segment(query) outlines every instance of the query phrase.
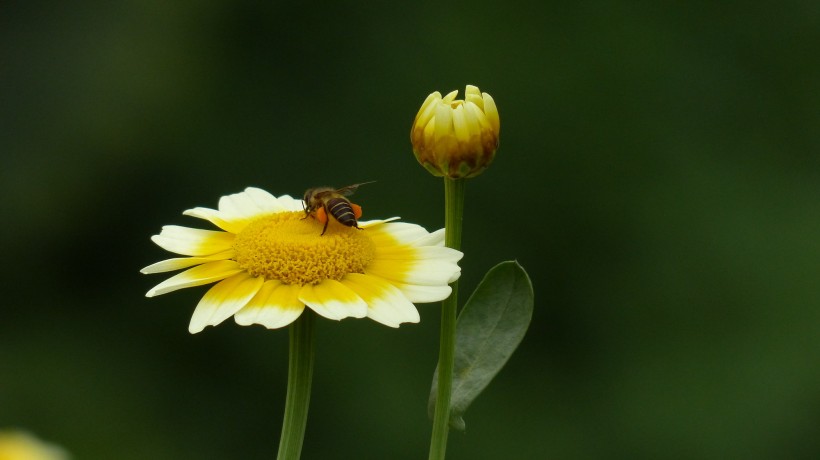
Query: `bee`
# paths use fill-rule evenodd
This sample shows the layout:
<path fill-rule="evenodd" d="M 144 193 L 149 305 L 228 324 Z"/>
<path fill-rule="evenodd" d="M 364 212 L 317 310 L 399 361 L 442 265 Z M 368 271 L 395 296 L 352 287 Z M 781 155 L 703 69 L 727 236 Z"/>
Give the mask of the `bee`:
<path fill-rule="evenodd" d="M 375 181 L 360 183 L 351 185 L 337 189 L 330 187 L 319 187 L 306 190 L 303 198 L 304 202 L 305 218 L 311 215 L 320 209 L 325 213 L 324 226 L 321 235 L 325 234 L 331 215 L 335 218 L 336 221 L 346 226 L 359 229 L 358 225 L 357 218 L 361 216 L 361 208 L 345 197 L 354 193 L 359 186 L 374 182 Z"/>

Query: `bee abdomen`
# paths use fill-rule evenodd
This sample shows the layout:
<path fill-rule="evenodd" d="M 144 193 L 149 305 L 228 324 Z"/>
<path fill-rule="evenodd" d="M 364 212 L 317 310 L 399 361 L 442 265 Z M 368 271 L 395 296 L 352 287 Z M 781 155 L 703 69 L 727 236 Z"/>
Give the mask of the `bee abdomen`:
<path fill-rule="evenodd" d="M 327 203 L 327 210 L 337 221 L 346 226 L 353 227 L 357 227 L 357 221 L 354 213 L 349 201 L 343 198 L 331 198 Z"/>

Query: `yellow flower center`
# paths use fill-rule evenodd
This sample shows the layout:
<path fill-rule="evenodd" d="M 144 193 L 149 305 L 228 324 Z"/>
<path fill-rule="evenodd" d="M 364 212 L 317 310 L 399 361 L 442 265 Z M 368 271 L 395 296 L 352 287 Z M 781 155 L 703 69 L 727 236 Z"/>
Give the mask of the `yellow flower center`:
<path fill-rule="evenodd" d="M 304 218 L 303 212 L 284 212 L 261 217 L 253 221 L 237 234 L 234 243 L 235 259 L 239 266 L 253 276 L 262 276 L 268 280 L 279 280 L 287 284 L 315 284 L 327 279 L 339 280 L 348 273 L 362 273 L 375 256 L 375 245 L 365 232 L 339 224 L 332 219 L 325 234 L 321 235 L 323 225 L 312 217 Z"/>

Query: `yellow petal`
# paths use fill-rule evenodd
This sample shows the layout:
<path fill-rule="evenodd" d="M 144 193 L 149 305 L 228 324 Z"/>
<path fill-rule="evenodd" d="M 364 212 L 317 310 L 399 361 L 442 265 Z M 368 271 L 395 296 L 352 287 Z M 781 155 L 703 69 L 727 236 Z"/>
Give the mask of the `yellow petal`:
<path fill-rule="evenodd" d="M 435 129 L 436 125 L 435 121 L 436 119 L 434 115 L 424 127 L 423 138 L 423 143 L 429 147 L 434 141 L 435 135 Z"/>
<path fill-rule="evenodd" d="M 243 271 L 235 261 L 229 260 L 221 260 L 207 263 L 191 268 L 183 272 L 177 274 L 154 287 L 145 296 L 152 297 L 174 291 L 179 289 L 207 284 L 224 279 Z"/>
<path fill-rule="evenodd" d="M 363 318 L 367 313 L 367 304 L 350 289 L 338 281 L 327 279 L 315 285 L 304 285 L 299 294 L 299 300 L 319 314 L 329 319 L 340 320 L 346 317 Z"/>
<path fill-rule="evenodd" d="M 423 129 L 434 115 L 436 107 L 441 100 L 441 94 L 437 91 L 427 97 L 421 107 L 414 121 L 414 125 L 415 129 Z"/>
<path fill-rule="evenodd" d="M 190 333 L 196 333 L 201 331 L 208 325 L 216 326 L 241 309 L 254 297 L 261 287 L 264 281 L 263 277 L 253 277 L 246 273 L 242 272 L 220 282 L 211 288 L 202 298 L 193 313 L 189 327 Z"/>
<path fill-rule="evenodd" d="M 390 283 L 397 287 L 408 300 L 414 303 L 426 303 L 442 301 L 451 295 L 452 290 L 449 285 L 435 286 L 429 286 L 409 284 L 399 283 L 391 280 Z"/>
<path fill-rule="evenodd" d="M 242 230 L 247 224 L 249 220 L 247 219 L 229 218 L 219 211 L 213 209 L 201 207 L 197 207 L 183 212 L 183 215 L 191 216 L 209 221 L 218 227 L 228 232 L 236 234 Z"/>
<path fill-rule="evenodd" d="M 466 94 L 465 98 L 465 102 L 474 103 L 479 109 L 483 111 L 484 107 L 483 99 L 480 93 L 476 92 Z"/>
<path fill-rule="evenodd" d="M 410 244 L 426 237 L 430 234 L 425 229 L 419 225 L 405 222 L 393 222 L 388 224 L 378 226 L 367 230 L 369 236 L 377 247 L 386 247 L 404 244 Z"/>
<path fill-rule="evenodd" d="M 365 270 L 365 274 L 371 274 L 404 284 L 412 284 L 432 286 L 449 284 L 460 276 L 460 269 L 456 263 L 439 260 L 417 260 L 413 261 L 401 260 L 375 259 Z"/>
<path fill-rule="evenodd" d="M 28 432 L 7 428 L 3 428 L 0 432 L 0 459 L 5 460 L 69 460 L 70 457 L 67 451 L 56 445 L 41 440 Z"/>
<path fill-rule="evenodd" d="M 438 143 L 444 138 L 451 137 L 453 133 L 452 110 L 449 105 L 444 104 L 440 104 L 436 107 L 435 120 L 435 142 Z"/>
<path fill-rule="evenodd" d="M 484 105 L 484 112 L 486 116 L 488 121 L 493 128 L 493 129 L 497 136 L 500 132 L 500 120 L 498 111 L 495 103 L 492 97 L 488 93 L 483 93 Z"/>
<path fill-rule="evenodd" d="M 179 254 L 193 256 L 206 256 L 229 250 L 233 244 L 234 238 L 233 234 L 220 231 L 215 231 L 196 229 L 178 226 L 171 225 L 163 227 L 160 234 L 152 236 L 151 240 L 164 249 Z"/>
<path fill-rule="evenodd" d="M 304 310 L 305 306 L 298 297 L 301 286 L 297 285 L 287 285 L 275 280 L 269 280 L 264 283 L 259 291 L 248 304 L 235 314 L 234 318 L 237 324 L 244 325 L 259 324 L 270 329 L 274 329 L 287 326 L 298 318 Z"/>
<path fill-rule="evenodd" d="M 234 252 L 232 249 L 227 251 L 221 252 L 210 256 L 198 257 L 173 258 L 158 262 L 141 269 L 140 272 L 144 274 L 150 274 L 171 271 L 194 266 L 209 262 L 220 260 L 226 260 L 234 258 Z"/>
<path fill-rule="evenodd" d="M 470 132 L 470 136 L 478 138 L 480 135 L 482 128 L 482 124 L 486 124 L 488 129 L 490 126 L 486 119 L 485 115 L 477 105 L 472 102 L 468 102 L 465 106 L 465 116 L 468 128 Z"/>
<path fill-rule="evenodd" d="M 375 260 L 403 260 L 412 263 L 419 260 L 440 260 L 454 263 L 460 261 L 464 254 L 454 249 L 441 246 L 405 246 L 398 246 L 377 248 Z"/>
<path fill-rule="evenodd" d="M 419 322 L 419 315 L 414 305 L 404 296 L 400 290 L 385 280 L 381 278 L 360 274 L 352 273 L 345 276 L 341 282 L 352 290 L 368 304 L 367 316 L 376 321 L 391 327 L 398 327 L 402 322 Z"/>
<path fill-rule="evenodd" d="M 367 221 L 358 221 L 359 227 L 363 229 L 377 226 L 381 225 L 385 223 L 392 222 L 400 219 L 400 217 L 392 217 L 390 218 Z"/>
<path fill-rule="evenodd" d="M 464 143 L 469 142 L 470 138 L 470 130 L 467 124 L 464 107 L 463 105 L 460 105 L 452 110 L 452 118 L 454 134 L 457 140 Z"/>

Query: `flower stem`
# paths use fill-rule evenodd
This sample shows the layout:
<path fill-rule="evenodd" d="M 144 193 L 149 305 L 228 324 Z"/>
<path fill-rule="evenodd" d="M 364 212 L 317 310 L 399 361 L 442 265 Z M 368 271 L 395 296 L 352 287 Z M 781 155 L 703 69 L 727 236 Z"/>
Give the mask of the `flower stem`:
<path fill-rule="evenodd" d="M 283 424 L 277 460 L 296 460 L 300 458 L 307 419 L 309 405 L 313 371 L 314 353 L 314 331 L 315 315 L 307 308 L 289 328 L 289 360 L 287 392 Z"/>
<path fill-rule="evenodd" d="M 436 405 L 434 415 L 433 429 L 429 455 L 429 460 L 444 460 L 449 429 L 451 394 L 453 375 L 457 310 L 458 281 L 451 283 L 452 291 L 451 295 L 442 302 L 440 340 Z M 464 203 L 465 179 L 450 179 L 445 177 L 445 246 L 460 250 L 461 244 L 463 209 Z"/>

